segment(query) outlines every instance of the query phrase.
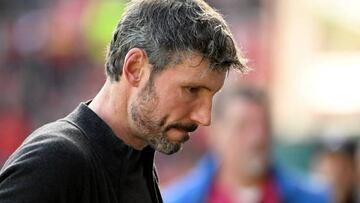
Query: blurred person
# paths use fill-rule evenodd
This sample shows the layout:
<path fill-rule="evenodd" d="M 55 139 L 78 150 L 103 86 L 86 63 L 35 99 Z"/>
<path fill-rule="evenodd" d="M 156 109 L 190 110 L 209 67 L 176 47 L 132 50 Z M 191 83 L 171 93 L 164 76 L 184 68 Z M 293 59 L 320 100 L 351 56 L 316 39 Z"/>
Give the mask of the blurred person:
<path fill-rule="evenodd" d="M 357 191 L 356 186 L 357 182 L 356 175 L 356 141 L 351 139 L 342 138 L 342 139 L 329 138 L 321 142 L 321 146 L 316 155 L 315 161 L 313 163 L 313 169 L 316 177 L 323 181 L 331 186 L 333 195 L 332 199 L 332 203 L 356 203 L 356 193 Z"/>
<path fill-rule="evenodd" d="M 328 193 L 326 189 L 311 182 L 308 182 L 278 166 L 271 159 L 270 153 L 271 149 L 270 120 L 269 109 L 265 92 L 255 87 L 247 86 L 233 88 L 224 92 L 224 96 L 220 97 L 215 104 L 214 109 L 214 123 L 209 130 L 209 151 L 199 163 L 184 177 L 164 188 L 163 193 L 164 201 L 168 203 L 179 203 L 183 202 L 192 203 L 198 203 L 202 202 L 213 203 L 315 203 L 328 202 Z"/>
<path fill-rule="evenodd" d="M 171 154 L 180 150 L 184 142 L 189 139 L 189 133 L 196 130 L 198 126 L 210 125 L 213 95 L 223 86 L 226 74 L 231 69 L 242 71 L 247 69 L 244 60 L 237 49 L 224 19 L 202 0 L 135 0 L 130 2 L 115 30 L 108 50 L 105 67 L 107 76 L 105 84 L 93 100 L 80 104 L 74 111 L 64 118 L 45 125 L 34 131 L 10 157 L 0 172 L 0 203 L 7 203 L 28 202 L 26 203 L 87 202 L 111 203 L 118 202 L 162 202 L 156 172 L 154 166 L 154 151 Z"/>
<path fill-rule="evenodd" d="M 359 203 L 360 203 L 360 142 L 358 139 L 356 149 L 356 202 Z"/>

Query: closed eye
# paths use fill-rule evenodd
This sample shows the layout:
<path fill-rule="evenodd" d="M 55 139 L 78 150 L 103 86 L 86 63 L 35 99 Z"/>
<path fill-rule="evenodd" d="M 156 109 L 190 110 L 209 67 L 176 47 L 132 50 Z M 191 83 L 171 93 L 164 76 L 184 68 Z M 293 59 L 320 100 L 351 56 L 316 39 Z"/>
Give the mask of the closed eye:
<path fill-rule="evenodd" d="M 187 87 L 187 91 L 190 93 L 194 94 L 199 92 L 200 90 L 200 88 L 198 87 Z"/>
<path fill-rule="evenodd" d="M 185 85 L 187 86 L 183 86 L 184 91 L 190 95 L 197 95 L 203 92 L 207 91 L 211 91 L 208 87 L 201 85 Z"/>

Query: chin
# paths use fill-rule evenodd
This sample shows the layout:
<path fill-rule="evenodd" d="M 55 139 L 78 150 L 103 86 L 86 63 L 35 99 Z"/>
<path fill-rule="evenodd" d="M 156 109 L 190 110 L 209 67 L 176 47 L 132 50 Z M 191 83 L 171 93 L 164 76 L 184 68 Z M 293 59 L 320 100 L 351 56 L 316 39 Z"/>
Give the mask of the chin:
<path fill-rule="evenodd" d="M 182 146 L 184 145 L 180 144 L 166 143 L 165 145 L 161 144 L 159 145 L 153 146 L 154 150 L 155 150 L 164 154 L 169 155 L 173 154 L 182 150 L 183 147 Z"/>

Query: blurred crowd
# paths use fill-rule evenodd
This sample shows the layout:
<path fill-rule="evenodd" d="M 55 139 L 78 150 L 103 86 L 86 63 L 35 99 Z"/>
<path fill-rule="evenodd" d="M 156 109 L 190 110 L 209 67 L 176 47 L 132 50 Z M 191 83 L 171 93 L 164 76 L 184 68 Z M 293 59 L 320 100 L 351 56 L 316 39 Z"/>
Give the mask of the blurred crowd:
<path fill-rule="evenodd" d="M 164 202 L 173 203 L 187 202 L 192 203 L 202 202 L 213 203 L 339 203 L 355 203 L 360 202 L 359 189 L 360 171 L 359 142 L 357 138 L 342 134 L 335 137 L 325 134 L 317 137 L 316 148 L 313 155 L 308 173 L 301 173 L 278 161 L 272 152 L 274 147 L 271 126 L 271 118 L 268 100 L 266 92 L 253 86 L 237 85 L 226 87 L 215 102 L 213 117 L 214 124 L 204 130 L 207 135 L 203 140 L 208 146 L 202 158 L 189 170 L 182 176 L 163 186 Z"/>
<path fill-rule="evenodd" d="M 218 109 L 223 115 L 216 114 L 213 128 L 200 128 L 181 153 L 168 157 L 158 156 L 157 163 L 164 194 L 165 202 L 221 202 L 225 203 L 238 202 L 310 202 L 319 203 L 323 202 L 346 203 L 359 202 L 360 164 L 360 153 L 357 136 L 340 135 L 333 139 L 325 136 L 315 140 L 316 148 L 308 159 L 310 167 L 302 172 L 287 170 L 292 167 L 278 161 L 272 155 L 277 145 L 273 143 L 271 128 L 270 104 L 266 98 L 271 77 L 271 61 L 268 54 L 271 38 L 270 26 L 273 19 L 273 6 L 270 1 L 252 0 L 208 0 L 209 3 L 224 13 L 237 40 L 241 46 L 255 71 L 236 79 L 256 87 L 256 89 L 239 90 L 238 86 L 246 86 L 237 82 L 227 90 L 238 92 L 220 105 Z M 92 98 L 104 80 L 104 58 L 107 44 L 126 1 L 116 0 L 97 1 L 93 0 L 14 0 L 0 2 L 0 167 L 32 130 L 48 121 L 60 118 L 76 107 L 78 103 Z"/>
<path fill-rule="evenodd" d="M 38 0 L 22 1 L 16 0 L 3 2 L 0 6 L 0 124 L 1 131 L 0 142 L 0 163 L 2 163 L 21 142 L 30 131 L 47 121 L 56 119 L 64 115 L 72 109 L 81 101 L 90 99 L 101 85 L 104 79 L 103 62 L 107 42 L 111 35 L 111 31 L 122 12 L 123 2 L 119 1 L 107 1 L 98 3 L 85 0 L 71 1 L 64 1 L 52 0 L 48 1 Z M 97 17 L 102 21 L 109 23 L 102 24 L 103 33 L 92 31 L 95 21 L 87 16 Z M 118 12 L 107 15 L 107 6 Z M 94 10 L 95 7 L 103 9 Z"/>
<path fill-rule="evenodd" d="M 56 119 L 67 114 L 81 101 L 91 99 L 104 80 L 104 58 L 107 45 L 110 40 L 113 30 L 124 8 L 125 0 L 107 0 L 103 1 L 89 0 L 70 1 L 66 0 L 15 0 L 2 2 L 0 7 L 0 126 L 2 130 L 0 138 L 0 163 L 4 162 L 11 153 L 22 141 L 28 133 L 45 122 Z M 248 12 L 244 16 L 257 16 L 259 1 L 245 1 L 236 7 Z M 256 40 L 252 40 L 253 44 L 247 43 L 248 52 L 254 55 L 258 54 Z M 238 35 L 241 41 L 248 42 L 249 33 L 242 32 Z M 248 27 L 251 17 L 248 17 L 241 22 Z M 213 1 L 214 6 L 218 6 L 219 2 Z M 250 33 L 254 29 L 243 29 Z M 234 8 L 231 4 L 226 8 Z M 255 27 L 258 23 L 252 23 Z M 233 16 L 232 21 L 236 21 Z"/>

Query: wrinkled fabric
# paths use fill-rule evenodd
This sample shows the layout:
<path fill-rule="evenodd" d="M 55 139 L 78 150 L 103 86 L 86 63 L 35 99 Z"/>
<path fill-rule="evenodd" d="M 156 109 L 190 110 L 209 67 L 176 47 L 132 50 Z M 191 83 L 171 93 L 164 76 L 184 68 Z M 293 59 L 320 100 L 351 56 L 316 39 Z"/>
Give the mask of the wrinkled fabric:
<path fill-rule="evenodd" d="M 154 150 L 149 147 L 139 151 L 123 143 L 112 131 L 108 125 L 82 102 L 73 112 L 66 117 L 37 129 L 24 142 L 10 157 L 0 171 L 0 203 L 7 203 L 76 203 L 131 203 L 162 202 L 161 196 L 158 187 L 156 172 L 154 168 Z"/>

